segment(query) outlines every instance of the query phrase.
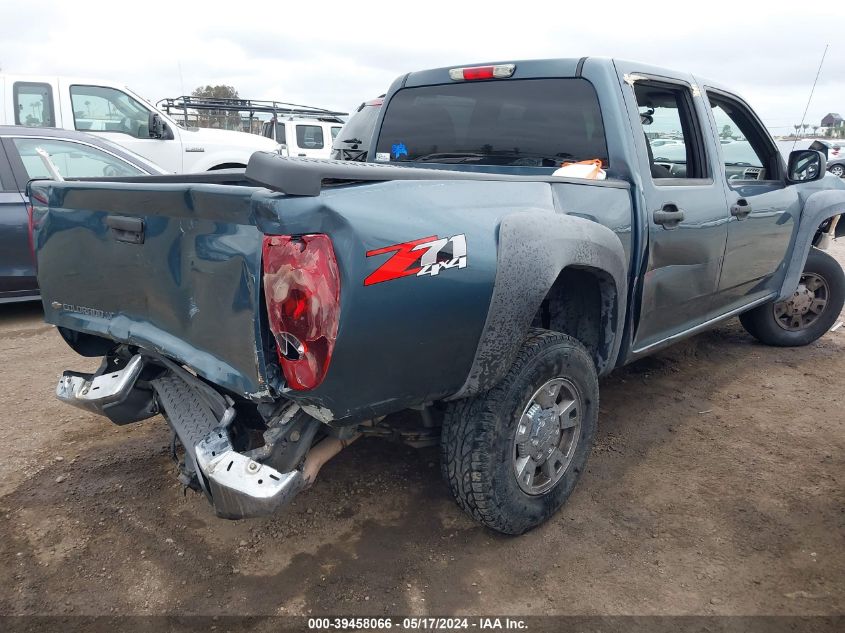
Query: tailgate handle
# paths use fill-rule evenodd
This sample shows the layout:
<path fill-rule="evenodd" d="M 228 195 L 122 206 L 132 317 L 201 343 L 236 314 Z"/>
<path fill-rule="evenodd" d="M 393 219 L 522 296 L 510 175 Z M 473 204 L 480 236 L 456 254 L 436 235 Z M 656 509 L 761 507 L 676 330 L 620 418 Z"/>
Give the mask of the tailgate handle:
<path fill-rule="evenodd" d="M 106 217 L 105 221 L 106 225 L 110 228 L 114 237 L 118 241 L 134 244 L 144 244 L 144 221 L 138 218 L 122 216 L 111 215 Z"/>

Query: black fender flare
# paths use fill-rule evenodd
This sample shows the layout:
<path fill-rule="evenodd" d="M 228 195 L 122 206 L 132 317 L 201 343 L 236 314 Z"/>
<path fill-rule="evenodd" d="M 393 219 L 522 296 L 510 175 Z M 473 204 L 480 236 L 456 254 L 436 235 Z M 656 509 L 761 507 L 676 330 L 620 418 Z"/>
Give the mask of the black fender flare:
<path fill-rule="evenodd" d="M 778 301 L 786 299 L 794 292 L 797 287 L 816 233 L 820 226 L 825 220 L 845 212 L 845 189 L 817 191 L 808 196 L 804 204 L 790 257 L 787 262 L 786 272 L 780 290 Z"/>
<path fill-rule="evenodd" d="M 608 227 L 577 216 L 538 210 L 529 210 L 506 215 L 499 226 L 497 268 L 491 301 L 472 365 L 464 384 L 450 399 L 465 398 L 490 388 L 503 377 L 512 363 L 537 311 L 562 270 L 572 266 L 598 271 L 613 280 L 613 297 L 602 297 L 612 316 L 604 322 L 606 340 L 611 342 L 608 353 L 599 361 L 597 371 L 603 375 L 614 367 L 621 343 L 625 318 L 627 290 L 627 265 L 624 250 L 618 236 Z"/>

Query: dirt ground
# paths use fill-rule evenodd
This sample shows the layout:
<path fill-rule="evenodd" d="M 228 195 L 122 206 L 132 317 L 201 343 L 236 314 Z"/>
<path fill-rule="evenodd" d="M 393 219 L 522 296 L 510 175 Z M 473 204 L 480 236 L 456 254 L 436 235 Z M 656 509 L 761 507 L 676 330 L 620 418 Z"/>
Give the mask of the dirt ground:
<path fill-rule="evenodd" d="M 0 614 L 200 614 L 397 615 L 420 614 L 843 614 L 845 603 L 845 326 L 804 349 L 775 349 L 756 344 L 735 321 L 614 373 L 603 381 L 599 436 L 588 469 L 567 506 L 544 526 L 520 538 L 501 537 L 476 525 L 457 508 L 440 477 L 435 449 L 418 451 L 371 438 L 358 442 L 325 467 L 316 485 L 279 516 L 236 523 L 217 519 L 201 495 L 183 493 L 168 453 L 169 433 L 160 417 L 124 428 L 57 402 L 52 393 L 62 369 L 92 370 L 97 362 L 76 356 L 42 320 L 37 305 L 0 306 L 0 430 L 4 441 L 0 463 Z M 845 264 L 845 243 L 834 250 Z"/>

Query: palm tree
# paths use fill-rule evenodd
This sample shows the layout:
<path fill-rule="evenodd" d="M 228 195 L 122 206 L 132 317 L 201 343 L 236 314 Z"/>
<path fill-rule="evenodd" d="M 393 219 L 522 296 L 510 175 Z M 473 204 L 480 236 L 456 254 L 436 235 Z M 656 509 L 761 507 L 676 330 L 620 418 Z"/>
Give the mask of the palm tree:
<path fill-rule="evenodd" d="M 821 127 L 818 125 L 813 125 L 812 127 L 814 136 L 817 136 L 819 127 Z"/>
<path fill-rule="evenodd" d="M 799 137 L 799 133 L 801 126 L 800 124 L 796 124 L 794 126 L 796 138 L 798 135 Z"/>
<path fill-rule="evenodd" d="M 810 126 L 810 124 L 804 123 L 802 125 L 804 132 L 805 137 Z"/>

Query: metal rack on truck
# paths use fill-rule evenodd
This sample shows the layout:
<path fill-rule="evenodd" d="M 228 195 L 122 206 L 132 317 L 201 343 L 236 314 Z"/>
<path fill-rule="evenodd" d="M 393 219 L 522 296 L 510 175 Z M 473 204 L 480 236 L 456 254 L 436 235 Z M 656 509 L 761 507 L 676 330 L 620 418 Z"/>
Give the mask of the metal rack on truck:
<path fill-rule="evenodd" d="M 184 96 L 165 98 L 157 102 L 157 106 L 171 116 L 177 119 L 181 118 L 186 127 L 190 126 L 190 111 L 214 113 L 216 115 L 231 115 L 231 113 L 248 113 L 249 130 L 253 130 L 253 122 L 256 114 L 270 114 L 272 120 L 285 117 L 302 118 L 309 118 L 327 122 L 343 123 L 348 113 L 308 106 L 270 100 L 261 100 L 234 98 L 220 98 Z"/>

